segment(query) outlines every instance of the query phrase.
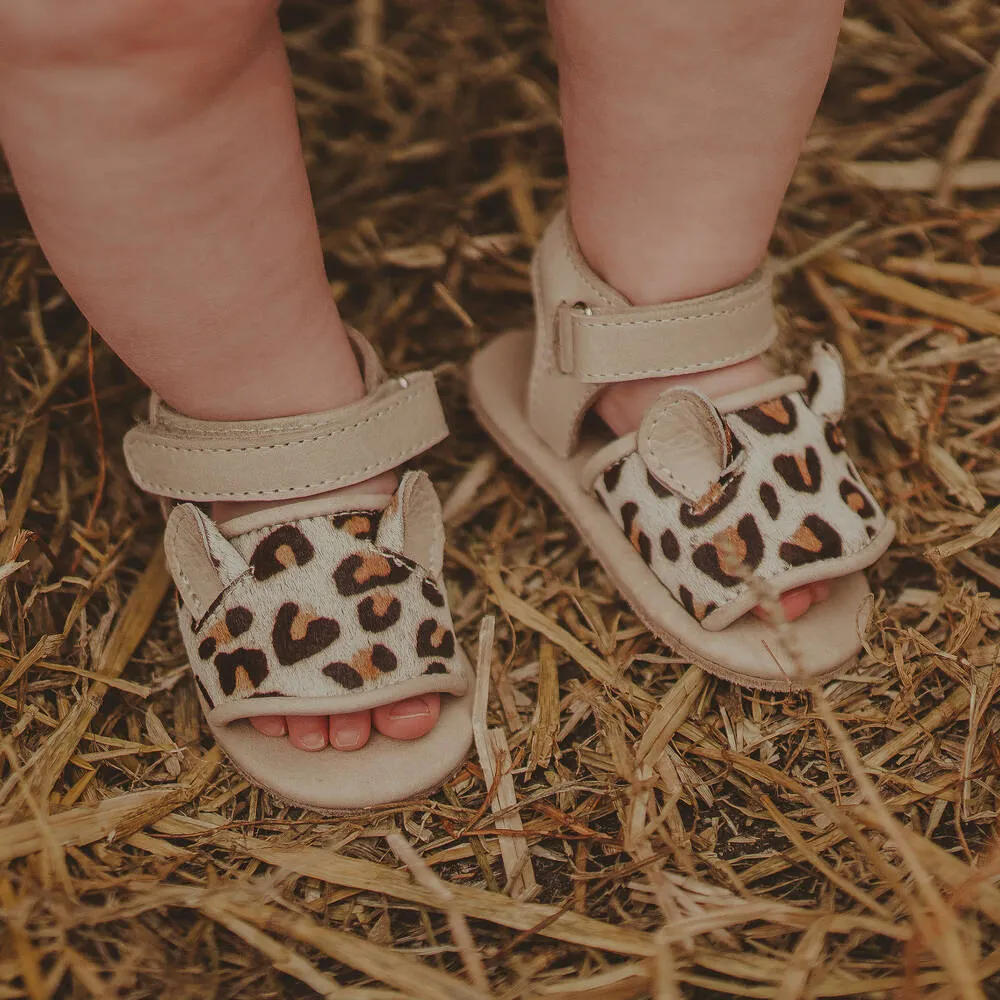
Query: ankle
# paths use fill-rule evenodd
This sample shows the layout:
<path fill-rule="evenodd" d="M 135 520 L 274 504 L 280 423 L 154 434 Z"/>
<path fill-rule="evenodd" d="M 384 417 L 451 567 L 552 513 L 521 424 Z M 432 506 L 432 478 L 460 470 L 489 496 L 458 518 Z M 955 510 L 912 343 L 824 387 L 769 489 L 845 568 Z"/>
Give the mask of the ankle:
<path fill-rule="evenodd" d="M 625 435 L 638 429 L 645 414 L 658 396 L 668 387 L 682 386 L 695 389 L 714 400 L 729 393 L 761 384 L 775 375 L 761 357 L 757 357 L 722 368 L 693 374 L 616 383 L 608 386 L 601 394 L 594 407 L 596 413 L 617 436 Z"/>
<path fill-rule="evenodd" d="M 768 238 L 766 234 L 751 233 L 741 240 L 733 233 L 731 220 L 712 219 L 707 210 L 696 231 L 684 232 L 676 226 L 649 219 L 642 221 L 626 215 L 608 218 L 591 208 L 577 211 L 571 197 L 570 208 L 573 230 L 583 256 L 593 270 L 635 306 L 655 305 L 708 295 L 739 284 L 757 269 L 766 252 Z M 581 196 L 586 205 L 594 200 Z"/>

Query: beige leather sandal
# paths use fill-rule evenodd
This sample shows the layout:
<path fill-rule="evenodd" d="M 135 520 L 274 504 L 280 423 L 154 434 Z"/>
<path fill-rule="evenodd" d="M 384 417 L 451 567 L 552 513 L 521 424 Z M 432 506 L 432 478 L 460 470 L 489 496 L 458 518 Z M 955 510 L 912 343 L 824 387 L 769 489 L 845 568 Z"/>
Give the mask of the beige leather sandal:
<path fill-rule="evenodd" d="M 697 299 L 637 308 L 590 270 L 571 233 L 565 213 L 560 213 L 543 236 L 532 266 L 537 330 L 503 334 L 475 355 L 470 368 L 470 395 L 479 420 L 507 453 L 552 496 L 576 526 L 638 615 L 670 646 L 710 672 L 750 687 L 785 689 L 839 673 L 853 666 L 871 611 L 870 591 L 863 570 L 884 554 L 895 532 L 849 458 L 838 423 L 844 404 L 844 371 L 835 348 L 817 344 L 809 377 L 788 376 L 712 401 L 692 389 L 667 389 L 648 411 L 638 432 L 612 441 L 583 418 L 609 383 L 718 369 L 759 355 L 777 336 L 769 280 L 762 270 L 738 286 Z M 817 580 L 830 580 L 830 596 L 796 621 L 777 627 L 747 614 L 762 598 Z"/>
<path fill-rule="evenodd" d="M 464 760 L 471 741 L 471 667 L 455 637 L 442 579 L 444 533 L 438 497 L 424 472 L 406 472 L 394 497 L 318 497 L 324 492 L 359 483 L 393 469 L 444 439 L 448 432 L 430 372 L 387 380 L 369 344 L 354 334 L 368 395 L 350 407 L 301 417 L 237 422 L 210 422 L 183 417 L 153 398 L 149 420 L 127 434 L 124 454 L 139 487 L 172 501 L 284 500 L 280 506 L 216 524 L 191 501 L 169 511 L 165 541 L 168 564 L 177 586 L 179 623 L 207 721 L 219 744 L 248 779 L 288 802 L 333 812 L 397 802 L 436 789 Z M 417 741 L 396 741 L 374 732 L 364 749 L 347 754 L 331 749 L 307 754 L 284 739 L 260 735 L 247 720 L 262 715 L 326 715 L 363 710 L 434 691 L 443 695 L 440 718 L 431 732 Z"/>

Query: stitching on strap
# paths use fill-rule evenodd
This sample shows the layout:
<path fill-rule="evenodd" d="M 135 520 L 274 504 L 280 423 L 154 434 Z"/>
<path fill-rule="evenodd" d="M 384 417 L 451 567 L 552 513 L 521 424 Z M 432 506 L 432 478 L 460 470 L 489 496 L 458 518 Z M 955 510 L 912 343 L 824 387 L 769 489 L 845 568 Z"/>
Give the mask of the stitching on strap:
<path fill-rule="evenodd" d="M 181 499 L 198 500 L 306 495 L 362 481 L 376 472 L 389 469 L 433 446 L 447 435 L 447 427 L 431 374 L 422 372 L 420 381 L 400 390 L 399 395 L 372 401 L 370 406 L 362 408 L 358 419 L 345 423 L 336 410 L 309 425 L 326 428 L 322 433 L 282 439 L 289 429 L 280 418 L 254 435 L 252 422 L 198 422 L 209 432 L 186 439 L 190 431 L 183 426 L 170 427 L 141 425 L 126 435 L 126 460 L 135 482 L 145 490 Z M 271 462 L 283 460 L 284 468 L 274 469 L 273 487 L 254 489 Z M 403 427 L 400 435 L 387 435 L 385 431 L 394 425 Z M 349 460 L 340 455 L 341 446 L 349 449 Z M 238 443 L 242 436 L 248 443 Z"/>
<path fill-rule="evenodd" d="M 712 319 L 736 314 L 757 307 L 763 295 L 753 301 L 727 309 L 699 312 L 658 318 L 640 319 L 602 320 L 599 316 L 583 317 L 576 317 L 582 327 L 590 328 L 608 328 L 612 329 L 658 325 L 669 323 L 680 323 L 705 319 Z"/>
<path fill-rule="evenodd" d="M 203 445 L 171 445 L 155 441 L 143 440 L 142 435 L 138 439 L 138 447 L 191 454 L 219 455 L 237 453 L 247 453 L 274 450 L 297 445 L 313 443 L 330 439 L 336 436 L 353 432 L 385 417 L 397 409 L 414 401 L 419 396 L 426 395 L 428 387 L 421 387 L 405 398 L 401 399 L 382 408 L 376 413 L 354 423 L 333 428 L 324 434 L 266 445 L 254 445 L 225 448 L 219 448 Z M 139 427 L 140 434 L 146 429 Z M 321 422 L 312 426 L 322 426 Z"/>
<path fill-rule="evenodd" d="M 371 478 L 364 474 L 379 469 L 391 469 L 407 459 L 428 449 L 441 439 L 437 437 L 430 437 L 417 442 L 411 447 L 387 456 L 377 463 L 372 463 L 341 476 L 315 482 L 264 490 L 230 491 L 223 496 L 217 492 L 185 490 L 185 494 L 199 500 L 227 499 L 233 497 L 270 496 L 287 493 L 289 489 L 300 490 L 322 488 L 333 488 L 339 485 L 355 483 L 359 474 L 364 478 Z M 139 474 L 133 474 L 135 482 L 150 493 L 173 488 L 168 484 L 146 479 Z"/>

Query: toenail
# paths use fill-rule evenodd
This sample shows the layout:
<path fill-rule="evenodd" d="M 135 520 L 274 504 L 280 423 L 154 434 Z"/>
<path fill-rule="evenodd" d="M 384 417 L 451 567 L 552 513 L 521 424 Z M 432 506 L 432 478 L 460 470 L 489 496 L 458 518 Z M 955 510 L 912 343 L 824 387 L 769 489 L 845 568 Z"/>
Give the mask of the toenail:
<path fill-rule="evenodd" d="M 826 581 L 819 581 L 813 585 L 813 593 L 816 599 L 822 601 L 827 599 L 830 594 L 830 584 Z"/>
<path fill-rule="evenodd" d="M 388 718 L 395 721 L 430 717 L 431 712 L 430 707 L 424 698 L 416 698 L 392 704 L 388 711 Z"/>
<path fill-rule="evenodd" d="M 284 736 L 287 732 L 287 727 L 284 718 L 274 719 L 275 720 L 258 721 L 257 725 L 258 731 L 267 736 L 272 737 L 279 737 Z"/>
<path fill-rule="evenodd" d="M 359 729 L 349 727 L 341 728 L 335 728 L 331 726 L 331 743 L 336 749 L 343 750 L 351 750 L 356 749 L 362 744 L 364 733 Z"/>
<path fill-rule="evenodd" d="M 301 747 L 308 750 L 318 750 L 323 749 L 327 742 L 323 734 L 318 732 L 312 732 L 301 735 L 298 741 Z"/>

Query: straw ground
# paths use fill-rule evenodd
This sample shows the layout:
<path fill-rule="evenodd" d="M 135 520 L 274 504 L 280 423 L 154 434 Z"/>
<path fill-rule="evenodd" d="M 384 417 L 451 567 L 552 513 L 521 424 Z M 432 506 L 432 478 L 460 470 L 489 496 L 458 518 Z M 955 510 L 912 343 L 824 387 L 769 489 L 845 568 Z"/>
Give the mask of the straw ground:
<path fill-rule="evenodd" d="M 376 339 L 394 369 L 435 368 L 455 434 L 430 460 L 449 512 L 452 601 L 470 651 L 484 613 L 495 616 L 495 638 L 483 637 L 478 754 L 439 794 L 397 810 L 332 821 L 276 804 L 230 771 L 206 738 L 170 608 L 157 509 L 128 483 L 119 444 L 145 393 L 89 331 L 45 265 L 7 179 L 0 178 L 2 530 L 0 537 L 0 860 L 0 997 L 439 998 L 1000 997 L 1000 855 L 996 851 L 1000 717 L 992 706 L 1000 680 L 1000 457 L 1000 12 L 992 0 L 871 0 L 850 5 L 833 79 L 774 236 L 786 333 L 779 353 L 794 363 L 814 336 L 832 337 L 848 360 L 852 401 L 846 429 L 900 531 L 897 545 L 872 574 L 878 597 L 865 657 L 855 672 L 811 694 L 749 694 L 690 669 L 629 614 L 565 521 L 479 432 L 465 405 L 463 361 L 492 334 L 529 319 L 528 255 L 564 187 L 553 63 L 540 2 L 292 1 L 284 13 L 332 288 L 349 320 Z"/>

